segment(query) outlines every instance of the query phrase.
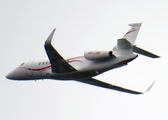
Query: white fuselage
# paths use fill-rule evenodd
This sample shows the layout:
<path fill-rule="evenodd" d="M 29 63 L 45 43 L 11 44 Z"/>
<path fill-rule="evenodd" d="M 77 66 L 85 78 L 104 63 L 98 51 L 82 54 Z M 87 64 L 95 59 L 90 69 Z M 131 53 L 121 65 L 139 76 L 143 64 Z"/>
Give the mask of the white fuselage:
<path fill-rule="evenodd" d="M 66 59 L 66 63 L 67 62 L 77 70 L 77 71 L 65 73 L 61 74 L 53 73 L 51 69 L 51 65 L 49 61 L 29 61 L 25 63 L 23 63 L 18 67 L 7 75 L 7 78 L 11 78 L 17 80 L 30 80 L 45 79 L 49 78 L 49 79 L 68 80 L 83 79 L 95 76 L 104 72 L 108 70 L 126 65 L 129 62 L 137 57 L 137 55 L 133 54 L 126 54 L 124 55 L 118 54 L 116 51 L 115 56 L 117 57 L 110 57 L 106 59 L 98 60 L 88 60 L 83 56 L 76 57 L 68 59 Z"/>

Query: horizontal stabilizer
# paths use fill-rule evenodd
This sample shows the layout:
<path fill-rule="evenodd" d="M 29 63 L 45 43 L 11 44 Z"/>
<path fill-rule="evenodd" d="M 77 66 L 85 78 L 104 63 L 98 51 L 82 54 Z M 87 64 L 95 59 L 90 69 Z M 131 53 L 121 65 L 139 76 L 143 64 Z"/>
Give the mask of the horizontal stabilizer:
<path fill-rule="evenodd" d="M 133 46 L 133 52 L 135 52 L 149 57 L 154 58 L 158 58 L 161 57 L 157 55 L 147 51 L 143 49 L 136 46 Z"/>

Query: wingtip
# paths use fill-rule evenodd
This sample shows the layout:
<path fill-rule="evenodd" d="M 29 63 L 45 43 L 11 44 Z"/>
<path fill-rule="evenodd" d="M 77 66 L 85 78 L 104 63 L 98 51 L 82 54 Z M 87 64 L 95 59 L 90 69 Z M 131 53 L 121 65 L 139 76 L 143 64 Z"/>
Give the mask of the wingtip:
<path fill-rule="evenodd" d="M 143 94 L 149 92 L 155 83 L 157 81 L 155 81 L 143 92 L 139 92 L 133 93 L 137 95 Z"/>
<path fill-rule="evenodd" d="M 157 81 L 155 81 L 145 90 L 144 94 L 145 93 L 149 92 L 155 83 Z"/>
<path fill-rule="evenodd" d="M 46 41 L 45 42 L 45 46 L 47 44 L 51 44 L 51 41 L 56 29 L 57 28 L 54 28 L 50 35 L 48 37 Z"/>
<path fill-rule="evenodd" d="M 50 35 L 52 35 L 53 36 L 56 30 L 56 28 L 54 28 Z"/>
<path fill-rule="evenodd" d="M 161 58 L 161 56 L 156 56 L 158 57 L 154 57 L 157 58 Z"/>

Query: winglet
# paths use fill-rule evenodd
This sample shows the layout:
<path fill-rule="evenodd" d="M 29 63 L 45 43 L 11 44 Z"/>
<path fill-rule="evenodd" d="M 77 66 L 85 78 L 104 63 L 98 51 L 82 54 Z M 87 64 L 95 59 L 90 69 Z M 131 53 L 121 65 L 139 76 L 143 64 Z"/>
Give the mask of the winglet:
<path fill-rule="evenodd" d="M 51 69 L 53 73 L 58 73 L 56 74 L 60 73 L 64 73 L 77 71 L 75 68 L 66 62 L 64 58 L 58 53 L 56 49 L 52 46 L 51 41 L 53 36 L 56 29 L 54 29 L 49 36 L 45 42 L 44 48 L 45 48 L 47 55 L 51 63 Z"/>
<path fill-rule="evenodd" d="M 152 88 L 156 81 L 154 81 L 146 90 L 144 93 L 145 93 L 149 92 L 151 88 Z"/>
<path fill-rule="evenodd" d="M 47 39 L 45 43 L 45 45 L 50 44 L 51 44 L 51 41 L 53 36 L 56 29 L 55 27 L 54 29 L 51 33 Z"/>

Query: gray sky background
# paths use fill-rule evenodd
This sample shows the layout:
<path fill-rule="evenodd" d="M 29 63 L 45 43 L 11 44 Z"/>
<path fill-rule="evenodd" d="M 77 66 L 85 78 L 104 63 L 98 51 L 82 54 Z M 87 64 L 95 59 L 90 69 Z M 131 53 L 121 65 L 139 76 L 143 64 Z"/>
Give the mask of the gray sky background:
<path fill-rule="evenodd" d="M 1 43 L 0 52 L 1 57 L 0 60 L 1 65 L 0 84 L 0 119 L 5 120 L 87 120 L 161 120 L 168 119 L 168 77 L 167 72 L 168 46 L 168 1 L 166 0 L 121 0 L 86 0 L 82 1 L 76 0 L 31 0 L 27 1 L 19 0 L 1 0 L 0 5 L 0 25 L 0 39 Z M 111 50 L 116 43 L 117 39 L 122 37 L 129 30 L 128 24 L 135 22 L 143 22 L 136 42 L 137 46 L 148 50 L 161 56 L 161 59 L 153 59 L 139 55 L 139 57 L 124 67 L 109 71 L 95 78 L 128 88 L 143 91 L 154 81 L 157 81 L 149 93 L 141 95 L 133 95 L 97 87 L 72 81 L 42 80 L 36 81 L 23 81 L 21 82 L 8 80 L 5 78 L 6 74 L 23 62 L 31 60 L 42 60 L 47 58 L 44 48 L 44 42 L 53 29 L 57 28 L 52 42 L 54 46 L 64 58 L 74 57 L 79 55 L 83 55 L 84 51 L 89 50 Z"/>

